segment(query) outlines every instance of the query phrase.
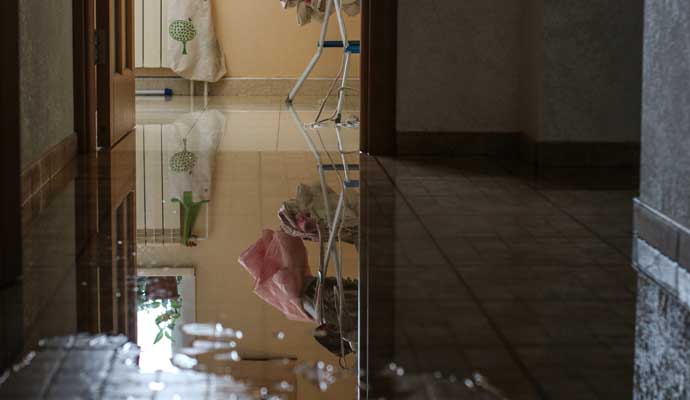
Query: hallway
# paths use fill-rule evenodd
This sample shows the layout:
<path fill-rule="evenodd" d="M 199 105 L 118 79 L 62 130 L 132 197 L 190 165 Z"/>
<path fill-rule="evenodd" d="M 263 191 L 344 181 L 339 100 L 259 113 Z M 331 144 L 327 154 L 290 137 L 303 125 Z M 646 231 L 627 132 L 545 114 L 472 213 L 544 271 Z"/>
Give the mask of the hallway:
<path fill-rule="evenodd" d="M 527 169 L 522 165 L 476 157 L 454 158 L 390 158 L 351 154 L 348 163 L 361 165 L 361 218 L 359 254 L 351 244 L 340 243 L 344 277 L 363 280 L 360 308 L 367 330 L 360 332 L 366 384 L 374 392 L 400 398 L 402 392 L 443 393 L 431 398 L 462 398 L 470 393 L 465 380 L 478 376 L 510 399 L 628 399 L 632 389 L 636 277 L 630 266 L 631 202 L 637 191 L 633 172 L 625 169 Z M 283 201 L 294 196 L 297 185 L 319 180 L 313 155 L 277 98 L 235 97 L 203 98 L 177 97 L 171 101 L 139 99 L 136 159 L 137 181 L 137 250 L 138 278 L 163 270 L 189 280 L 185 269 L 192 268 L 193 284 L 181 287 L 182 323 L 210 323 L 243 331 L 236 348 L 242 360 L 296 360 L 297 365 L 338 364 L 338 359 L 313 340 L 309 323 L 291 321 L 252 293 L 252 280 L 235 260 L 265 230 L 280 226 L 276 213 Z M 216 135 L 221 126 L 214 162 L 203 163 L 210 178 L 207 209 L 202 208 L 195 230 L 195 247 L 180 246 L 178 208 L 165 201 L 175 183 L 172 173 L 161 167 L 185 138 L 196 153 L 195 146 Z M 25 274 L 34 284 L 24 293 L 37 308 L 37 321 L 57 312 L 63 322 L 34 325 L 27 338 L 77 333 L 74 319 L 85 314 L 70 292 L 76 289 L 69 270 L 56 267 L 49 258 L 30 257 L 28 262 L 49 273 Z M 216 372 L 227 368 L 225 338 L 212 339 L 216 345 L 171 331 L 176 341 L 150 344 L 157 331 L 139 307 L 138 339 L 141 373 L 162 372 L 171 383 L 181 378 L 168 358 L 180 351 Z M 56 248 L 71 247 L 64 239 L 68 225 L 60 217 L 79 195 L 70 182 L 44 212 L 25 242 Z M 322 395 L 306 375 L 273 371 L 259 382 L 290 382 L 298 398 L 349 398 L 357 388 L 356 377 L 344 370 Z M 312 273 L 319 264 L 319 245 L 305 241 Z M 297 106 L 306 118 L 314 118 L 317 101 L 315 97 Z M 28 388 L 19 389 L 9 381 L 0 392 L 21 397 Z M 333 132 L 321 130 L 328 151 L 336 149 Z M 45 395 L 64 388 L 54 379 L 39 392 Z M 346 148 L 357 149 L 357 132 L 348 132 Z M 332 171 L 325 182 L 334 189 L 340 185 Z M 356 105 L 350 104 L 346 115 L 356 115 Z M 182 123 L 182 136 L 174 129 Z M 83 288 L 95 284 L 84 280 Z"/>
<path fill-rule="evenodd" d="M 614 0 L 591 2 L 484 0 L 280 0 L 231 3 L 225 0 L 50 0 L 2 0 L 0 30 L 6 43 L 0 90 L 3 130 L 0 224 L 0 400 L 632 400 L 690 400 L 690 29 L 690 1 Z"/>

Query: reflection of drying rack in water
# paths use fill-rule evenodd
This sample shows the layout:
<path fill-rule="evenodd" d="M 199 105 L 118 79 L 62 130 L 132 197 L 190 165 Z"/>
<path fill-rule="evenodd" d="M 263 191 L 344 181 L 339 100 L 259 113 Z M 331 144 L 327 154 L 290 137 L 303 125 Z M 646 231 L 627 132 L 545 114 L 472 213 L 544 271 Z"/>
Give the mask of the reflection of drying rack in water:
<path fill-rule="evenodd" d="M 335 265 L 339 298 L 343 296 L 344 292 L 342 281 L 342 260 L 338 245 L 340 241 L 339 237 L 344 219 L 348 192 L 358 188 L 360 182 L 352 177 L 352 172 L 359 170 L 359 165 L 347 163 L 346 156 L 339 139 L 338 150 L 340 157 L 340 163 L 336 163 L 324 147 L 322 153 L 313 141 L 300 117 L 290 103 L 288 108 L 293 119 L 298 127 L 315 158 L 317 167 L 324 205 L 327 230 L 327 239 L 321 235 L 320 267 L 317 276 L 318 282 L 317 286 L 316 307 L 317 320 L 322 323 L 323 317 L 323 295 L 322 291 L 324 287 L 329 265 L 332 259 Z M 326 173 L 335 173 L 342 188 L 339 192 L 337 205 L 334 212 L 329 199 L 329 188 L 326 181 Z M 326 155 L 331 163 L 324 163 L 322 154 Z M 317 133 L 320 128 L 312 127 Z M 339 303 L 339 309 L 343 304 L 342 299 Z M 355 241 L 359 240 L 355 237 Z"/>
<path fill-rule="evenodd" d="M 291 116 L 316 160 L 325 209 L 328 236 L 327 241 L 321 234 L 320 247 L 320 264 L 317 276 L 316 303 L 316 318 L 319 323 L 325 322 L 324 313 L 324 301 L 328 268 L 332 259 L 335 265 L 337 288 L 336 296 L 340 337 L 341 351 L 344 355 L 343 330 L 343 313 L 345 298 L 341 252 L 338 246 L 340 242 L 340 233 L 344 219 L 348 191 L 359 188 L 359 181 L 352 178 L 352 171 L 360 169 L 358 164 L 348 164 L 342 138 L 343 129 L 359 128 L 359 122 L 342 122 L 342 115 L 346 99 L 346 92 L 353 89 L 346 87 L 350 69 L 351 55 L 360 53 L 360 42 L 348 40 L 342 8 L 342 0 L 327 0 L 325 11 L 316 52 L 286 99 L 286 104 Z M 322 101 L 320 109 L 313 123 L 305 124 L 295 110 L 293 102 L 304 83 L 311 74 L 326 48 L 342 48 L 344 52 L 342 66 L 327 95 Z M 333 159 L 321 140 L 323 151 L 330 163 L 324 163 L 321 153 L 310 136 L 307 129 L 312 129 L 321 139 L 320 130 L 329 126 L 328 122 L 333 122 L 337 143 L 338 163 Z M 338 177 L 341 187 L 335 212 L 331 209 L 326 181 L 326 172 L 333 173 Z M 325 105 L 338 81 L 340 81 L 335 113 L 329 118 L 320 119 Z M 326 35 L 332 10 L 334 10 L 339 27 L 341 41 L 326 41 Z"/>
<path fill-rule="evenodd" d="M 338 319 L 338 327 L 340 335 L 341 354 L 345 354 L 344 348 L 343 319 L 345 296 L 345 291 L 343 283 L 342 256 L 339 248 L 341 231 L 345 216 L 346 203 L 348 199 L 347 192 L 359 188 L 359 180 L 352 179 L 351 172 L 359 169 L 359 165 L 347 163 L 346 156 L 337 127 L 335 132 L 338 137 L 338 152 L 340 156 L 340 163 L 335 162 L 321 141 L 324 153 L 331 163 L 324 163 L 322 155 L 307 131 L 307 126 L 302 121 L 292 104 L 287 104 L 290 114 L 304 138 L 315 158 L 317 167 L 324 205 L 327 229 L 327 238 L 320 234 L 320 245 L 319 268 L 317 275 L 317 280 L 315 306 L 316 319 L 319 324 L 326 322 L 324 314 L 324 291 L 327 290 L 326 279 L 331 259 L 335 265 L 335 274 L 337 286 L 337 292 L 335 296 Z M 331 207 L 326 179 L 326 172 L 333 173 L 337 176 L 341 187 L 335 212 Z M 312 126 L 315 132 L 320 135 L 319 131 L 320 127 Z M 356 235 L 354 239 L 356 245 L 358 239 Z"/>

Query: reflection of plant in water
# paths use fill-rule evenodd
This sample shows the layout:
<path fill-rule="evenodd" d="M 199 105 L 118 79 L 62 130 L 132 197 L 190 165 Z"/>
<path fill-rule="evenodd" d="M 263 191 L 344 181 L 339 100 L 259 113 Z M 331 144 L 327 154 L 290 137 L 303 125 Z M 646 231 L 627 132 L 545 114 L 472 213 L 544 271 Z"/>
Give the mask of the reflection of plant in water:
<path fill-rule="evenodd" d="M 154 345 L 165 337 L 174 342 L 172 335 L 178 321 L 181 317 L 182 313 L 182 299 L 180 295 L 176 298 L 164 299 L 150 299 L 147 291 L 147 287 L 150 283 L 147 277 L 138 278 L 138 311 L 162 309 L 162 313 L 154 320 L 159 330 L 155 338 Z M 176 282 L 179 288 L 182 277 L 176 277 Z"/>
<path fill-rule="evenodd" d="M 154 344 L 159 342 L 164 336 L 174 342 L 172 337 L 172 333 L 175 328 L 177 320 L 181 317 L 181 299 L 168 299 L 163 301 L 162 307 L 165 307 L 165 312 L 157 317 L 155 321 L 159 330 L 159 331 L 154 341 Z"/>
<path fill-rule="evenodd" d="M 172 202 L 179 203 L 184 209 L 184 221 L 182 229 L 182 244 L 189 247 L 192 247 L 196 245 L 194 241 L 192 241 L 192 231 L 202 205 L 209 202 L 206 199 L 199 202 L 193 202 L 193 193 L 189 191 L 183 192 L 183 200 L 176 198 L 171 199 Z"/>

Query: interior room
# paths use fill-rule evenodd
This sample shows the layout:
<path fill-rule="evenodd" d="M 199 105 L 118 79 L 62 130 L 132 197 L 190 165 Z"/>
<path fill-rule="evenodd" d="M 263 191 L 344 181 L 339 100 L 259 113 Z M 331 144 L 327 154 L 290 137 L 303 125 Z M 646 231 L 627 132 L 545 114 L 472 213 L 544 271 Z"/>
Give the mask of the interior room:
<path fill-rule="evenodd" d="M 687 114 L 690 96 L 690 3 L 684 0 L 618 0 L 579 2 L 488 0 L 267 0 L 3 0 L 0 4 L 0 33 L 4 40 L 0 104 L 4 119 L 0 221 L 0 399 L 412 399 L 447 400 L 690 399 L 690 139 Z"/>

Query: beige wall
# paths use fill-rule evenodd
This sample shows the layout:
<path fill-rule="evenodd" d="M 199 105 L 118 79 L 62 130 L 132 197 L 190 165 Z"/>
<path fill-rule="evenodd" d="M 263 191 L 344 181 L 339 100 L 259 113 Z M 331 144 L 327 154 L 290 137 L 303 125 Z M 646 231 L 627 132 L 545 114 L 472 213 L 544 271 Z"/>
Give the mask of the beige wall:
<path fill-rule="evenodd" d="M 229 77 L 295 77 L 300 75 L 316 49 L 315 45 L 319 35 L 320 24 L 312 23 L 303 27 L 297 26 L 295 9 L 283 10 L 278 0 L 241 1 L 213 0 L 217 36 L 226 54 Z M 331 77 L 335 75 L 340 65 L 342 52 L 336 49 L 326 51 L 312 77 Z M 351 38 L 360 39 L 359 16 L 347 18 L 348 33 Z M 331 20 L 328 38 L 335 39 L 339 38 L 335 16 Z M 354 59 L 353 76 L 358 76 L 359 56 Z"/>

